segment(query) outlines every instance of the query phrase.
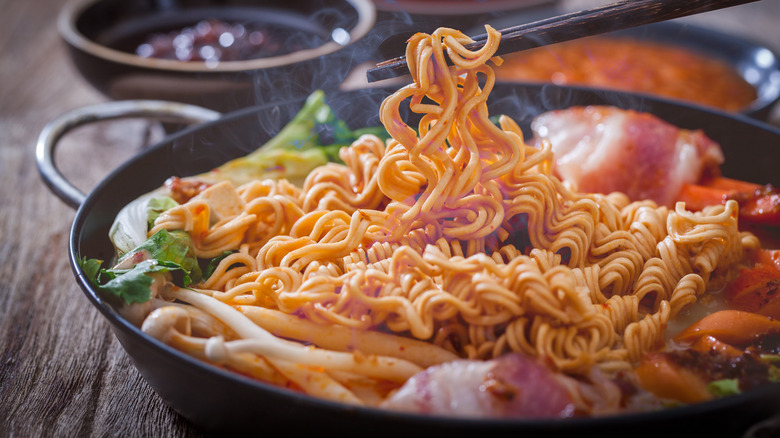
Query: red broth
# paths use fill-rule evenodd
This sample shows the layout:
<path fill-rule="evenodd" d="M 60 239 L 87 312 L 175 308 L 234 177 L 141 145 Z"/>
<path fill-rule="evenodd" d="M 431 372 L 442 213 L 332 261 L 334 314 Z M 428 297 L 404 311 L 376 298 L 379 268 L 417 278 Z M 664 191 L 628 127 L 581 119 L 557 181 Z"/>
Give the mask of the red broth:
<path fill-rule="evenodd" d="M 743 79 L 737 71 L 723 61 L 696 53 L 688 49 L 659 43 L 640 41 L 627 38 L 592 37 L 579 40 L 547 46 L 503 56 L 504 64 L 495 71 L 500 80 L 511 81 L 551 82 L 560 85 L 581 85 L 647 93 L 698 103 L 731 111 L 738 111 L 749 105 L 758 96 L 755 88 Z"/>

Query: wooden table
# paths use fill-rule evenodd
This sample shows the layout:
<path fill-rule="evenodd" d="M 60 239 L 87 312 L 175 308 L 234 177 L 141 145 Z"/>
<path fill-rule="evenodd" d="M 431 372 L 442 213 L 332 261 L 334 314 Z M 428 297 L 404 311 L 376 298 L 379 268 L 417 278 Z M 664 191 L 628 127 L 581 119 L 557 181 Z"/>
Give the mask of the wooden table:
<path fill-rule="evenodd" d="M 47 122 L 67 110 L 107 100 L 88 86 L 72 67 L 56 31 L 55 20 L 63 0 L 8 0 L 1 2 L 0 27 L 0 188 L 0 379 L 0 436 L 200 436 L 200 432 L 165 404 L 142 379 L 100 315 L 87 301 L 75 282 L 67 260 L 68 232 L 75 213 L 51 194 L 38 177 L 34 159 L 36 137 Z M 59 150 L 59 166 L 85 192 L 112 168 L 160 135 L 154 126 L 140 121 L 126 121 L 81 128 L 66 137 Z M 709 25 L 762 42 L 780 53 L 780 0 L 764 0 L 760 2 L 688 19 L 698 24 Z M 602 2 L 571 0 L 560 3 L 563 9 L 576 9 Z"/>

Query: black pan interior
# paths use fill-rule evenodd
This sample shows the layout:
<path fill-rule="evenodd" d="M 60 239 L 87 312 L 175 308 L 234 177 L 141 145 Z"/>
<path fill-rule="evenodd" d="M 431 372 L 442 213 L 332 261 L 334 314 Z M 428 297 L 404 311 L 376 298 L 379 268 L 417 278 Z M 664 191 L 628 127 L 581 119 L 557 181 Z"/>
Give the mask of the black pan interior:
<path fill-rule="evenodd" d="M 200 362 L 149 338 L 116 314 L 83 277 L 76 260 L 83 257 L 109 260 L 114 252 L 107 236 L 109 227 L 120 208 L 137 197 L 160 186 L 168 177 L 198 174 L 254 149 L 276 133 L 300 108 L 302 100 L 293 100 L 238 111 L 219 120 L 175 134 L 118 168 L 93 190 L 77 213 L 70 235 L 70 259 L 77 280 L 90 301 L 106 316 L 119 340 L 148 382 L 171 406 L 195 424 L 207 430 L 222 433 L 257 433 L 264 428 L 284 427 L 289 433 L 327 430 L 336 433 L 359 432 L 379 436 L 406 434 L 432 436 L 458 436 L 483 432 L 521 436 L 646 436 L 653 434 L 679 435 L 712 433 L 716 436 L 737 436 L 753 423 L 780 411 L 780 386 L 775 384 L 750 393 L 704 404 L 648 414 L 604 418 L 555 421 L 482 421 L 435 418 L 356 408 L 303 396 L 254 381 Z M 650 112 L 680 127 L 703 130 L 722 145 L 726 156 L 724 175 L 755 182 L 780 185 L 780 175 L 776 170 L 780 157 L 780 131 L 751 119 L 647 97 L 615 92 L 546 85 L 498 85 L 492 94 L 491 114 L 510 114 L 526 131 L 533 117 L 543 111 L 577 105 L 604 104 Z M 354 127 L 379 124 L 378 105 L 392 91 L 380 88 L 355 92 L 330 93 L 329 104 Z"/>

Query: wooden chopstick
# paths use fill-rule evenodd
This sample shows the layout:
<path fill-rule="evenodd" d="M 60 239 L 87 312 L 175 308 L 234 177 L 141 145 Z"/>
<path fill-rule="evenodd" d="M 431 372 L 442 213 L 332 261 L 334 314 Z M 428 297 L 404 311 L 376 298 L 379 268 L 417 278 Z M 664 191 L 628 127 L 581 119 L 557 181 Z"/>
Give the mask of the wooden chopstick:
<path fill-rule="evenodd" d="M 496 56 L 556 43 L 647 24 L 664 21 L 700 13 L 753 2 L 759 0 L 625 0 L 614 3 L 545 19 L 500 30 L 501 40 Z M 377 67 L 367 70 L 368 83 L 400 76 L 408 73 L 405 55 L 378 63 Z M 464 46 L 472 51 L 482 47 L 487 37 L 486 33 L 471 38 L 475 41 Z"/>

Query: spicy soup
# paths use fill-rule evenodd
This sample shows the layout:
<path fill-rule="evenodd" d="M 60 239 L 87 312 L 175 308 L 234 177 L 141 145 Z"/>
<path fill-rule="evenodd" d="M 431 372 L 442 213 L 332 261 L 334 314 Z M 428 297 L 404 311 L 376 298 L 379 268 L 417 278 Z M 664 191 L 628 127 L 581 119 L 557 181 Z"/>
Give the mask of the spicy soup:
<path fill-rule="evenodd" d="M 732 67 L 721 60 L 699 54 L 689 49 L 660 43 L 635 40 L 631 38 L 601 37 L 592 37 L 584 39 L 551 45 L 503 56 L 504 64 L 495 70 L 499 80 L 512 81 L 550 82 L 560 85 L 581 85 L 648 93 L 702 104 L 730 111 L 738 111 L 748 106 L 757 96 L 757 91 Z"/>

